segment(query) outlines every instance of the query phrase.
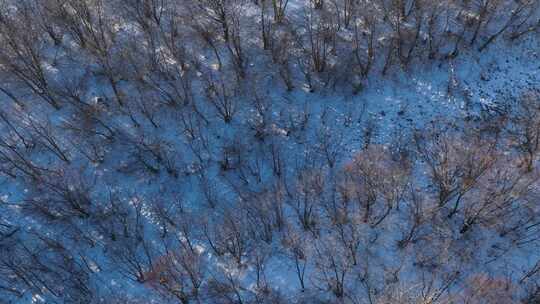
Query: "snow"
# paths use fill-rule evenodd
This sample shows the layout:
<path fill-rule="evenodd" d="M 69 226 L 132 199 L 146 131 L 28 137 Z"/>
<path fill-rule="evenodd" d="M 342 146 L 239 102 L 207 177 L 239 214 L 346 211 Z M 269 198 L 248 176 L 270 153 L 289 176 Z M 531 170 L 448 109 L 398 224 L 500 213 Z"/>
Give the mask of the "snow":
<path fill-rule="evenodd" d="M 131 207 L 142 206 L 143 232 L 161 252 L 165 251 L 156 228 L 159 224 L 151 207 L 154 201 L 179 201 L 200 229 L 203 215 L 198 213 L 208 205 L 208 196 L 232 204 L 242 200 L 237 189 L 244 179 L 252 191 L 271 190 L 274 183 L 270 163 L 259 159 L 255 155 L 273 141 L 283 153 L 287 177 L 297 175 L 297 170 L 317 162 L 330 175 L 350 162 L 364 146 L 364 131 L 371 125 L 375 130 L 372 144 L 387 147 L 398 134 L 408 139 L 414 130 L 422 132 L 442 122 L 461 122 L 467 117 L 478 117 L 499 109 L 506 99 L 518 96 L 524 90 L 540 86 L 540 38 L 532 36 L 511 44 L 501 39 L 481 54 L 469 49 L 451 62 L 416 62 L 405 70 L 395 69 L 385 77 L 375 72 L 365 81 L 364 90 L 356 96 L 342 88 L 311 91 L 306 85 L 287 93 L 276 81 L 257 80 L 268 85 L 265 92 L 258 90 L 254 93 L 266 100 L 264 117 L 252 106 L 254 95 L 241 97 L 236 115 L 230 124 L 223 123 L 209 103 L 202 103 L 202 95 L 195 98 L 201 102 L 198 110 L 209 119 L 207 127 L 194 126 L 195 137 L 184 130 L 182 119 L 193 119 L 195 114 L 160 107 L 155 113 L 158 129 L 137 111 L 130 119 L 128 109 L 102 108 L 103 115 L 118 131 L 119 140 L 103 148 L 104 162 L 91 163 L 73 149 L 69 149 L 70 163 L 62 164 L 40 147 L 28 152 L 35 164 L 46 168 L 68 172 L 65 177 L 69 190 L 77 189 L 79 181 L 68 174 L 79 175 L 82 183 L 89 186 L 91 198 L 106 205 L 112 193 L 118 195 L 119 202 Z M 91 239 L 100 244 L 95 248 L 70 248 L 78 252 L 85 252 L 92 275 L 92 283 L 101 286 L 105 295 L 117 291 L 142 301 L 159 302 L 159 297 L 147 286 L 127 279 L 108 258 L 110 242 L 102 235 L 91 235 Z M 394 246 L 405 226 L 397 214 L 378 229 L 362 231 L 362 244 L 369 244 L 371 238 L 379 238 L 376 249 L 363 248 L 374 259 L 364 262 L 372 267 L 389 268 L 397 267 L 403 254 Z M 266 264 L 264 274 L 268 284 L 279 291 L 291 303 L 300 300 L 301 294 L 295 267 L 285 255 L 279 241 L 273 240 L 270 257 Z M 97 106 L 102 96 L 112 97 L 110 86 L 96 75 L 87 76 L 86 67 L 61 63 L 64 54 L 53 52 L 60 63 L 43 62 L 44 70 L 58 83 L 72 79 L 83 79 L 89 87 L 81 92 L 81 99 Z M 196 242 L 195 252 L 203 257 L 208 268 L 204 271 L 222 280 L 227 276 L 236 279 L 252 293 L 256 293 L 255 268 L 235 264 L 229 255 L 216 256 L 201 236 Z M 1 177 L 0 204 L 9 204 L 7 222 L 19 224 L 29 230 L 48 231 L 40 220 L 26 215 L 20 210 L 29 194 L 39 193 L 38 189 L 28 189 L 24 181 Z M 503 264 L 519 272 L 510 275 L 518 277 L 540 258 L 539 252 L 523 249 L 501 254 L 497 262 L 484 257 L 485 252 L 469 252 L 472 260 L 488 262 L 471 270 L 485 269 L 489 273 L 504 273 Z M 11 106 L 6 106 L 4 111 L 21 116 L 20 124 L 27 124 L 30 119 L 50 122 L 53 130 L 59 130 L 75 114 L 68 107 L 58 111 L 37 105 L 22 112 Z M 221 151 L 231 146 L 260 173 L 242 177 L 220 170 Z M 464 240 L 458 235 L 446 235 L 449 230 L 434 227 L 432 232 L 439 238 L 433 242 L 456 242 L 458 248 L 487 240 L 502 247 L 509 246 L 504 239 L 496 240 L 493 234 L 476 235 L 470 240 Z M 162 155 L 180 171 L 177 178 L 165 171 L 149 149 L 137 150 L 141 142 L 149 146 L 160 144 Z M 408 260 L 401 272 L 401 283 L 406 293 L 415 294 L 420 287 L 405 284 L 405 280 L 417 281 L 420 275 Z M 268 137 L 262 142 L 253 141 L 252 125 L 264 124 Z M 200 63 L 214 72 L 219 70 L 213 57 L 200 54 Z M 145 172 L 136 161 L 137 157 L 145 158 L 149 164 L 160 168 L 155 174 Z M 288 3 L 291 16 L 299 15 L 304 8 L 303 1 L 297 0 Z M 336 167 L 330 168 L 325 149 L 325 142 L 335 150 Z M 306 279 L 320 275 L 312 260 L 308 260 Z M 140 31 L 134 25 L 122 24 L 122 35 L 134 35 Z M 265 69 L 265 63 L 254 56 L 249 63 L 253 70 Z M 125 81 L 121 87 L 127 96 L 137 95 L 135 87 Z M 314 279 L 305 281 L 308 292 L 318 293 L 318 283 Z M 32 294 L 28 299 L 33 303 L 48 303 L 43 294 Z M 158 48 L 167 65 L 176 65 L 177 61 Z M 202 73 L 196 72 L 195 90 L 201 90 Z M 69 147 L 69 134 L 59 138 L 61 147 Z M 84 230 L 84 220 L 74 220 L 74 224 Z M 180 234 L 175 242 L 186 242 L 188 236 Z M 80 53 L 76 60 L 86 62 L 86 54 Z M 292 220 L 296 215 L 288 209 L 285 216 Z M 459 265 L 443 265 L 450 271 Z M 66 246 L 77 246 L 72 240 Z M 246 14 L 256 16 L 256 10 Z M 95 63 L 88 63 L 90 71 Z M 449 93 L 449 86 L 456 88 Z M 12 134 L 6 127 L 5 134 Z M 433 254 L 426 249 L 426 256 Z M 218 214 L 222 210 L 210 210 Z"/>

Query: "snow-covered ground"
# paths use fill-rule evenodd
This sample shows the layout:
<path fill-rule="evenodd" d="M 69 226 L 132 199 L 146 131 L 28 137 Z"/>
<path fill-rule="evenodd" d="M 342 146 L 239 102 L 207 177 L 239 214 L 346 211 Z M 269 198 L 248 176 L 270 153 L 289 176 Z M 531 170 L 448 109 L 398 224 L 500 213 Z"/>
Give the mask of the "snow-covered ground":
<path fill-rule="evenodd" d="M 299 62 L 290 62 L 295 88 L 287 92 L 267 53 L 254 47 L 260 44 L 257 28 L 241 28 L 246 41 L 247 75 L 237 87 L 232 84 L 237 77 L 228 64 L 220 72 L 212 48 L 186 36 L 181 45 L 196 55 L 198 67 L 185 67 L 164 50 L 164 63 L 176 80 L 136 70 L 149 67 L 140 51 L 150 49 L 138 25 L 125 22 L 108 54 L 109 65 L 103 65 L 92 52 L 80 49 L 71 33 L 59 47 L 44 41 L 40 64 L 62 107 L 56 110 L 12 78 L 3 76 L 0 85 L 14 91 L 25 106 L 0 93 L 2 121 L 0 155 L 5 164 L 0 175 L 0 225 L 0 254 L 21 268 L 0 267 L 0 303 L 215 303 L 448 303 L 460 303 L 472 292 L 469 285 L 488 277 L 487 288 L 501 288 L 504 280 L 518 303 L 535 280 L 522 280 L 540 259 L 537 221 L 540 214 L 538 170 L 513 180 L 513 171 L 490 171 L 465 197 L 462 209 L 453 217 L 450 207 L 436 206 L 436 189 L 427 166 L 417 150 L 415 137 L 443 129 L 437 136 L 457 136 L 512 112 L 511 103 L 526 93 L 540 90 L 540 38 L 538 30 L 513 41 L 502 37 L 481 52 L 465 44 L 457 58 L 428 60 L 420 57 L 404 68 L 397 64 L 382 76 L 383 55 L 375 64 L 377 68 L 362 81 L 363 89 L 355 95 L 348 85 L 322 86 L 324 76 L 315 76 L 316 88 L 310 93 Z M 487 200 L 499 201 L 482 192 L 493 179 L 503 184 L 503 172 L 518 186 L 528 183 L 528 192 L 507 194 L 513 200 L 507 223 L 470 223 L 481 227 L 465 234 L 466 220 Z M 356 204 L 345 201 L 341 187 L 358 155 L 368 155 L 363 160 L 384 185 L 358 191 L 377 192 L 370 221 L 364 220 L 361 198 Z M 290 1 L 287 13 L 292 23 L 302 21 L 309 1 Z M 192 95 L 182 104 L 169 104 L 169 96 L 178 92 L 189 76 Z M 501 229 L 518 223 L 526 227 L 526 238 L 499 235 Z M 496 164 L 518 158 L 506 145 L 497 146 L 501 155 Z M 258 18 L 259 8 L 246 0 L 243 18 Z M 419 226 L 411 243 L 401 248 L 399 244 L 415 224 Z M 342 224 L 331 217 L 343 205 L 349 214 Z M 115 92 L 103 66 L 110 66 L 120 93 Z M 47 263 L 55 270 L 44 276 L 50 283 L 42 281 L 40 263 Z M 220 109 L 231 106 L 234 112 L 231 121 L 225 121 Z M 409 169 L 398 166 L 401 151 L 411 161 Z M 13 269 L 36 272 L 19 278 Z M 229 49 L 219 40 L 218 51 L 226 55 Z M 313 223 L 302 227 L 307 211 Z M 406 178 L 395 172 L 396 166 L 408 173 Z M 471 166 L 483 156 L 475 153 Z M 31 164 L 39 174 L 31 178 Z M 425 212 L 421 220 L 414 217 L 419 211 Z M 10 289 L 23 292 L 19 298 Z M 486 218 L 498 212 L 490 209 Z"/>

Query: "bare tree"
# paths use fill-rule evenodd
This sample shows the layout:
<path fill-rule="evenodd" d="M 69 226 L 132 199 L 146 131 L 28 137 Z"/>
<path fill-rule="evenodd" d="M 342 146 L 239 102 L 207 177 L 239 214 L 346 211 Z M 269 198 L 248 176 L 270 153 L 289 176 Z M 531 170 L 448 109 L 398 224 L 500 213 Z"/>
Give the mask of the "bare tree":
<path fill-rule="evenodd" d="M 28 294 L 39 295 L 43 299 L 49 301 L 90 301 L 92 297 L 89 271 L 82 266 L 79 259 L 63 244 L 63 240 L 53 238 L 44 234 L 32 231 L 28 232 L 16 232 L 12 232 L 0 240 L 0 275 L 0 294 L 4 300 L 19 300 Z"/>
<path fill-rule="evenodd" d="M 46 61 L 45 49 L 47 45 L 42 36 L 43 31 L 33 22 L 34 18 L 32 11 L 33 8 L 25 1 L 21 1 L 18 6 L 15 15 L 7 14 L 8 10 L 4 9 L 0 17 L 1 30 L 0 31 L 0 39 L 4 45 L 0 52 L 0 62 L 2 62 L 2 67 L 0 71 L 5 71 L 9 73 L 18 80 L 32 92 L 48 103 L 56 109 L 61 108 L 50 88 L 50 81 L 49 76 L 44 65 Z"/>
<path fill-rule="evenodd" d="M 497 158 L 496 139 L 480 138 L 477 136 L 461 137 L 456 137 L 440 134 L 435 134 L 428 137 L 424 136 L 422 137 L 417 136 L 415 140 L 420 157 L 426 164 L 430 172 L 430 178 L 438 193 L 439 206 L 444 206 L 448 203 L 453 201 L 454 205 L 449 215 L 450 217 L 457 212 L 461 198 L 478 183 L 479 179 L 494 165 Z"/>
<path fill-rule="evenodd" d="M 278 23 L 282 23 L 286 15 L 286 11 L 289 1 L 290 0 L 271 0 L 274 13 L 274 22 Z"/>
<path fill-rule="evenodd" d="M 317 229 L 317 224 L 319 213 L 319 201 L 323 198 L 320 196 L 324 193 L 325 181 L 324 171 L 313 168 L 305 168 L 298 171 L 296 182 L 296 188 L 292 194 L 291 192 L 292 197 L 287 200 L 288 203 L 294 211 L 297 217 L 299 223 L 303 229 L 316 233 Z"/>
<path fill-rule="evenodd" d="M 220 76 L 217 80 L 211 77 L 206 78 L 206 91 L 207 99 L 213 106 L 217 112 L 217 115 L 226 123 L 230 123 L 238 110 L 239 97 L 238 94 L 238 87 L 233 83 L 227 82 Z"/>
<path fill-rule="evenodd" d="M 515 148 L 520 152 L 523 158 L 523 165 L 529 173 L 532 171 L 534 166 L 535 161 L 540 150 L 540 102 L 538 94 L 534 93 L 530 93 L 524 95 L 516 101 L 516 109 L 515 114 L 511 114 L 511 120 L 508 127 L 508 131 L 510 135 L 510 139 Z"/>
<path fill-rule="evenodd" d="M 305 15 L 305 28 L 307 33 L 306 42 L 301 44 L 304 45 L 304 50 L 310 58 L 312 70 L 318 73 L 323 72 L 327 68 L 329 56 L 334 44 L 336 32 L 335 24 L 330 15 L 322 13 L 320 14 L 312 10 L 308 10 Z"/>
<path fill-rule="evenodd" d="M 374 10 L 368 10 L 361 18 L 363 27 L 358 24 L 360 22 L 355 22 L 354 27 L 354 32 L 353 49 L 354 55 L 360 70 L 360 74 L 364 77 L 367 77 L 374 63 L 376 53 L 375 50 L 375 40 L 377 36 L 376 30 L 377 32 L 376 24 L 377 26 L 376 16 L 373 16 Z"/>
<path fill-rule="evenodd" d="M 357 155 L 353 162 L 346 167 L 345 170 L 348 180 L 343 192 L 349 199 L 355 200 L 363 211 L 363 221 L 366 223 L 370 222 L 372 226 L 376 226 L 382 222 L 398 204 L 404 195 L 408 181 L 410 173 L 406 160 L 400 161 L 395 159 L 391 152 L 384 147 L 378 146 L 373 146 Z"/>
<path fill-rule="evenodd" d="M 206 239 L 211 248 L 219 255 L 228 254 L 238 266 L 244 265 L 246 256 L 253 248 L 253 242 L 249 235 L 248 230 L 244 228 L 248 226 L 247 219 L 243 215 L 236 212 L 234 213 L 230 210 L 225 210 L 219 223 L 208 223 L 204 229 Z"/>
<path fill-rule="evenodd" d="M 202 284 L 206 281 L 205 262 L 200 252 L 185 251 L 184 249 L 170 250 L 167 254 L 159 258 L 154 264 L 151 271 L 146 274 L 146 284 L 159 291 L 167 296 L 171 296 L 183 303 L 192 303 L 192 301 L 200 301 L 200 291 Z"/>
<path fill-rule="evenodd" d="M 508 29 L 513 26 L 519 28 L 526 24 L 530 18 L 534 15 L 537 10 L 539 3 L 537 0 L 528 0 L 520 2 L 514 4 L 517 5 L 509 8 L 510 14 L 507 19 L 500 28 L 495 32 L 489 35 L 479 48 L 480 53 L 485 49 L 496 39 Z M 506 11 L 505 9 L 500 11 Z"/>
<path fill-rule="evenodd" d="M 151 277 L 152 270 L 155 263 L 161 255 L 156 245 L 151 241 L 152 236 L 155 232 L 144 215 L 145 204 L 140 197 L 136 196 L 131 199 L 131 206 L 119 201 L 117 197 L 111 197 L 111 202 L 114 212 L 110 214 L 108 221 L 102 223 L 102 228 L 107 236 L 107 243 L 108 249 L 106 253 L 110 260 L 114 262 L 113 270 L 129 280 L 140 283 L 146 283 Z"/>
<path fill-rule="evenodd" d="M 306 277 L 306 273 L 308 265 L 312 252 L 311 253 L 312 248 L 309 244 L 307 239 L 303 238 L 301 232 L 295 230 L 293 226 L 287 226 L 286 232 L 283 236 L 283 240 L 282 241 L 285 249 L 287 257 L 291 260 L 294 266 L 295 273 L 299 283 L 302 292 L 306 291 L 308 277 Z"/>

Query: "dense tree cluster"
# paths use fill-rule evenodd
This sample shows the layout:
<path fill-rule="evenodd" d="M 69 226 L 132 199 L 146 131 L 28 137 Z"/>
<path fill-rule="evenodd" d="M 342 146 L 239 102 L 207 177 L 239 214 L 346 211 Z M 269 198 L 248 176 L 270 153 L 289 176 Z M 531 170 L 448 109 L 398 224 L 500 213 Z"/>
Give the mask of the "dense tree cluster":
<path fill-rule="evenodd" d="M 0 277 L 0 303 L 370 303 L 540 303 L 540 87 L 534 86 L 501 102 L 506 106 L 477 120 L 439 120 L 422 130 L 396 130 L 385 143 L 374 139 L 381 126 L 365 118 L 360 103 L 344 116 L 323 108 L 319 113 L 295 99 L 294 93 L 360 95 L 370 77 L 384 77 L 417 63 L 446 64 L 465 53 L 481 54 L 500 41 L 516 43 L 530 36 L 538 39 L 540 4 L 538 0 L 197 0 L 0 0 Z M 450 95 L 456 81 L 451 75 L 448 86 Z M 271 89 L 285 94 L 280 98 Z"/>

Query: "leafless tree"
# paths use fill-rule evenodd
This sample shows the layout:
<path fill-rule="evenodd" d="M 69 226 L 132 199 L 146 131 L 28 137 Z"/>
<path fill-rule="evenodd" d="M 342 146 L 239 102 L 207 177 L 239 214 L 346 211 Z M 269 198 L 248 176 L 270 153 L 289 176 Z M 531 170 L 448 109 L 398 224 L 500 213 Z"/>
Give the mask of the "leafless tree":
<path fill-rule="evenodd" d="M 111 203 L 116 210 L 110 214 L 108 221 L 104 222 L 102 227 L 107 236 L 107 256 L 113 261 L 115 266 L 113 270 L 129 280 L 140 283 L 145 283 L 151 278 L 150 274 L 159 256 L 161 255 L 155 243 L 151 242 L 152 236 L 155 232 L 144 215 L 145 204 L 139 196 L 134 196 L 131 200 L 131 205 L 118 201 L 118 198 L 113 196 L 111 199 Z"/>
<path fill-rule="evenodd" d="M 529 173 L 532 171 L 538 154 L 540 150 L 540 102 L 538 94 L 532 92 L 522 96 L 522 97 L 517 100 L 515 114 L 511 115 L 511 120 L 508 127 L 508 131 L 513 144 L 522 155 L 523 159 L 523 165 Z"/>
<path fill-rule="evenodd" d="M 282 23 L 286 15 L 286 11 L 289 1 L 290 0 L 272 0 L 272 5 L 274 13 L 274 22 L 278 23 Z"/>
<path fill-rule="evenodd" d="M 312 253 L 312 249 L 308 242 L 308 240 L 303 238 L 302 234 L 298 231 L 295 230 L 293 226 L 288 226 L 286 232 L 283 236 L 282 242 L 286 251 L 287 256 L 292 262 L 294 266 L 295 273 L 299 283 L 302 292 L 306 290 L 308 277 L 306 277 L 306 273 L 307 269 Z"/>
<path fill-rule="evenodd" d="M 449 215 L 452 216 L 457 210 L 461 199 L 469 190 L 473 189 L 483 175 L 494 165 L 497 158 L 496 139 L 480 138 L 478 136 L 468 136 L 456 137 L 441 133 L 422 137 L 417 136 L 415 140 L 420 157 L 426 164 L 430 172 L 430 178 L 438 193 L 439 206 L 444 206 L 448 203 L 453 201 L 454 207 Z"/>
<path fill-rule="evenodd" d="M 238 110 L 239 96 L 238 88 L 235 83 L 226 82 L 223 78 L 214 79 L 210 77 L 206 79 L 206 91 L 207 99 L 213 106 L 217 112 L 217 115 L 226 123 L 230 123 Z"/>
<path fill-rule="evenodd" d="M 329 291 L 338 299 L 342 299 L 346 297 L 347 282 L 352 273 L 352 260 L 349 258 L 347 253 L 341 251 L 342 248 L 339 243 L 332 238 L 325 238 L 327 239 L 322 239 L 315 244 L 315 256 L 314 265 L 317 270 L 317 275 L 321 277 L 316 279 L 325 285 L 320 287 Z"/>
<path fill-rule="evenodd" d="M 253 241 L 250 237 L 246 227 L 248 227 L 247 219 L 240 213 L 234 213 L 230 210 L 224 210 L 222 217 L 218 223 L 207 223 L 204 228 L 205 236 L 210 247 L 219 255 L 228 254 L 238 266 L 242 266 L 245 262 L 245 258 L 248 252 L 252 250 Z"/>
<path fill-rule="evenodd" d="M 357 201 L 361 209 L 363 209 L 363 221 L 366 223 L 370 222 L 372 226 L 377 226 L 388 216 L 392 209 L 397 207 L 405 192 L 409 177 L 409 168 L 405 160 L 401 161 L 393 159 L 391 151 L 379 146 L 373 146 L 357 155 L 353 162 L 346 167 L 345 170 L 348 180 L 343 192 L 349 199 Z"/>
<path fill-rule="evenodd" d="M 330 54 L 334 45 L 334 41 L 336 33 L 335 22 L 329 14 L 320 13 L 312 10 L 307 10 L 305 16 L 305 29 L 307 33 L 306 42 L 301 44 L 304 45 L 304 50 L 310 58 L 312 70 L 318 73 L 325 71 L 327 67 Z"/>
<path fill-rule="evenodd" d="M 0 51 L 0 62 L 2 62 L 2 67 L 0 71 L 4 71 L 9 73 L 32 92 L 46 102 L 58 110 L 60 106 L 50 88 L 49 81 L 49 76 L 43 63 L 46 57 L 45 53 L 45 49 L 47 45 L 42 36 L 43 32 L 33 20 L 32 8 L 27 1 L 21 1 L 17 7 L 15 15 L 7 13 L 8 9 L 3 9 L 0 19 L 1 28 L 0 33 L 0 38 L 4 46 Z M 4 94 L 8 91 L 3 90 Z"/>
<path fill-rule="evenodd" d="M 87 302 L 91 300 L 92 296 L 89 273 L 79 262 L 78 258 L 71 253 L 61 240 L 36 232 L 22 232 L 12 231 L 0 240 L 0 275 L 0 294 L 4 300 L 19 300 L 30 293 L 34 295 L 40 295 L 42 299 L 50 301 L 80 301 Z"/>
<path fill-rule="evenodd" d="M 373 15 L 373 11 L 369 10 L 361 17 L 362 23 L 362 28 L 358 23 L 360 22 L 355 22 L 354 27 L 354 34 L 353 47 L 354 55 L 360 70 L 360 74 L 364 77 L 367 77 L 374 63 L 376 53 L 375 50 L 375 40 L 377 36 L 376 29 L 377 21 Z"/>
<path fill-rule="evenodd" d="M 287 200 L 288 203 L 294 211 L 297 217 L 299 223 L 303 229 L 316 233 L 317 229 L 317 224 L 319 213 L 319 201 L 323 198 L 320 196 L 324 193 L 325 181 L 324 171 L 313 168 L 306 168 L 298 170 L 297 179 L 295 183 L 296 187 L 293 193 L 291 193 L 292 197 Z"/>
<path fill-rule="evenodd" d="M 524 25 L 528 24 L 529 19 L 533 16 L 538 9 L 539 2 L 536 0 L 529 0 L 520 2 L 517 3 L 513 3 L 511 8 L 500 10 L 503 11 L 509 10 L 510 13 L 506 20 L 499 29 L 495 32 L 489 35 L 479 48 L 480 52 L 487 48 L 492 42 L 511 27 L 515 26 L 516 28 L 520 28 Z"/>
<path fill-rule="evenodd" d="M 122 107 L 125 103 L 124 98 L 124 93 L 121 88 L 123 59 L 120 52 L 114 50 L 116 41 L 117 31 L 114 26 L 114 20 L 107 12 L 108 8 L 106 3 L 100 0 L 96 0 L 91 3 L 84 1 L 74 2 L 70 2 L 65 5 L 60 7 L 58 14 L 60 17 L 59 23 L 65 27 L 78 44 L 80 48 L 89 53 L 96 61 L 101 69 L 97 72 L 102 74 L 108 82 L 114 94 L 117 103 Z"/>
<path fill-rule="evenodd" d="M 190 303 L 193 301 L 200 301 L 200 289 L 206 278 L 205 267 L 205 261 L 200 252 L 194 251 L 187 251 L 183 249 L 170 250 L 166 255 L 159 258 L 154 264 L 151 271 L 146 274 L 146 281 L 148 285 L 162 293 L 166 296 L 171 296 L 183 303 Z"/>

